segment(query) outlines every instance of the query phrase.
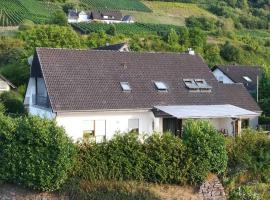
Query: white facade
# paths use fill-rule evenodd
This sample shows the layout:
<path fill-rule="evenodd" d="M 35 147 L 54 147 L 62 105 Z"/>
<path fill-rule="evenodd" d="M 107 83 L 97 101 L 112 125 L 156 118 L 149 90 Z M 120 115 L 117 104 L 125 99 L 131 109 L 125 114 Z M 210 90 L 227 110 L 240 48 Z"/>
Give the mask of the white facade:
<path fill-rule="evenodd" d="M 213 73 L 217 80 L 222 83 L 227 84 L 233 84 L 234 82 L 225 74 L 219 69 L 218 68 L 214 70 Z"/>

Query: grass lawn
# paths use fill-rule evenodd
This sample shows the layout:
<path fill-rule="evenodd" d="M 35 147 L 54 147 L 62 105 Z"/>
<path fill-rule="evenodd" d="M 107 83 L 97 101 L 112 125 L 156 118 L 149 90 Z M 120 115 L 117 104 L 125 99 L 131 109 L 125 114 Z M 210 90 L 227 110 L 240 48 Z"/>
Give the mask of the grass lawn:
<path fill-rule="evenodd" d="M 185 24 L 185 18 L 192 16 L 192 15 L 197 16 L 204 16 L 210 18 L 216 18 L 216 16 L 194 4 L 184 3 L 165 2 L 151 1 L 144 1 L 142 2 L 154 12 L 148 13 L 133 11 L 121 11 L 126 15 L 130 15 L 134 16 L 137 22 L 148 23 L 166 24 L 179 25 L 181 26 Z"/>

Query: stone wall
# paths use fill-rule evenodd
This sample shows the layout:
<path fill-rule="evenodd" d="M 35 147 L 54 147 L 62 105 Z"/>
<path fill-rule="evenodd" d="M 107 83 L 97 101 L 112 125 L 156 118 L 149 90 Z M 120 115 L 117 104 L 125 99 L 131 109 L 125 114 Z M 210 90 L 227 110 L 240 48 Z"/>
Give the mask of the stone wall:
<path fill-rule="evenodd" d="M 224 193 L 224 188 L 219 180 L 217 176 L 214 175 L 202 184 L 199 190 L 199 195 L 202 200 L 225 200 L 226 198 L 225 191 Z"/>

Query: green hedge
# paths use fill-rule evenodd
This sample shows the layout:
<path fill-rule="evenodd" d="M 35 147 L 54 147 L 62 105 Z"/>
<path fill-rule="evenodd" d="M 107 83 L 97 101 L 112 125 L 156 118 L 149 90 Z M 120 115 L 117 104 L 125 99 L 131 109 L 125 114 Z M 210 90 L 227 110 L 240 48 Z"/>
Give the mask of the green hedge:
<path fill-rule="evenodd" d="M 225 171 L 227 164 L 227 159 L 224 138 L 208 122 L 200 121 L 187 121 L 185 125 L 186 136 L 183 141 L 179 138 L 170 133 L 160 135 L 156 133 L 150 136 L 142 142 L 138 135 L 134 134 L 128 134 L 118 135 L 111 140 L 100 144 L 84 144 L 79 147 L 78 162 L 75 166 L 79 166 L 75 174 L 81 179 L 92 181 L 103 180 L 132 180 L 145 181 L 159 183 L 164 183 L 183 184 L 187 183 L 196 184 L 202 182 L 210 172 L 221 173 Z M 195 130 L 190 127 L 195 125 Z"/>
<path fill-rule="evenodd" d="M 41 119 L 38 117 L 23 117 L 14 119 L 0 114 L 0 164 L 0 181 L 6 182 L 10 182 L 26 186 L 35 189 L 46 191 L 58 190 L 68 177 L 68 172 L 72 169 L 74 162 L 75 149 L 73 144 L 67 136 L 62 128 L 58 127 L 54 121 Z"/>

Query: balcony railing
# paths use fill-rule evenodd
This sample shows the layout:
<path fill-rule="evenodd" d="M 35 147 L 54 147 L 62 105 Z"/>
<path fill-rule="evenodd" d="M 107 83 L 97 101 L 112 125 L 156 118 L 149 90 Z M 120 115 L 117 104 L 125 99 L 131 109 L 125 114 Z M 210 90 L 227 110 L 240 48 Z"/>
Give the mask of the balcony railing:
<path fill-rule="evenodd" d="M 35 95 L 32 96 L 33 104 L 35 105 L 47 108 L 49 108 L 50 104 L 49 105 L 49 100 L 47 96 Z"/>

